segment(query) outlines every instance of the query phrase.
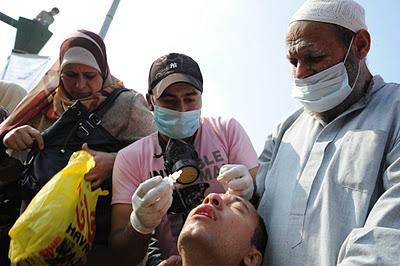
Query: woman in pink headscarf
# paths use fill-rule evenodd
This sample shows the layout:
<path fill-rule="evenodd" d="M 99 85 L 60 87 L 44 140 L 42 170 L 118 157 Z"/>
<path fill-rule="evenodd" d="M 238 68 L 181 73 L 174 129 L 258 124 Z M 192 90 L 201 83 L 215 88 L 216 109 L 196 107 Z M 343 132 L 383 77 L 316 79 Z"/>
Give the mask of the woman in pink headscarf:
<path fill-rule="evenodd" d="M 102 39 L 95 33 L 84 30 L 78 30 L 65 39 L 61 46 L 59 60 L 47 73 L 33 90 L 25 97 L 11 114 L 0 126 L 0 134 L 1 138 L 0 147 L 0 180 L 5 179 L 19 178 L 20 172 L 24 168 L 14 162 L 18 159 L 24 159 L 28 151 L 36 145 L 42 150 L 47 145 L 41 133 L 55 123 L 67 109 L 78 100 L 90 114 L 94 111 L 116 90 L 124 87 L 123 83 L 111 75 L 108 66 L 105 46 Z M 154 132 L 151 112 L 147 109 L 144 97 L 140 94 L 133 90 L 128 90 L 121 93 L 102 117 L 101 126 L 120 143 L 129 144 L 142 137 Z M 84 177 L 92 183 L 92 189 L 100 186 L 106 181 L 110 181 L 115 157 L 115 153 L 111 153 L 92 149 L 85 143 L 82 147 L 94 156 L 96 166 Z M 98 229 L 96 234 L 95 243 L 106 245 L 108 236 L 107 232 L 100 233 Z"/>

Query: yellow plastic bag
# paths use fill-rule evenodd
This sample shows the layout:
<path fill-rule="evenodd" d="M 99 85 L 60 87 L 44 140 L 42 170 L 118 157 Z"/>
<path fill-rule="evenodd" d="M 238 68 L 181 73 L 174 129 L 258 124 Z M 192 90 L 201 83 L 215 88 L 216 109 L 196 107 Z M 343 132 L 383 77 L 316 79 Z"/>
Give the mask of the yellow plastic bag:
<path fill-rule="evenodd" d="M 94 158 L 84 150 L 73 153 L 66 167 L 54 176 L 37 194 L 30 203 L 27 208 L 17 220 L 9 232 L 11 239 L 9 257 L 12 263 L 18 265 L 85 265 L 87 256 L 92 244 L 95 232 L 95 210 L 98 197 L 109 193 L 100 189 L 91 192 L 90 183 L 84 180 L 83 176 L 95 166 Z"/>

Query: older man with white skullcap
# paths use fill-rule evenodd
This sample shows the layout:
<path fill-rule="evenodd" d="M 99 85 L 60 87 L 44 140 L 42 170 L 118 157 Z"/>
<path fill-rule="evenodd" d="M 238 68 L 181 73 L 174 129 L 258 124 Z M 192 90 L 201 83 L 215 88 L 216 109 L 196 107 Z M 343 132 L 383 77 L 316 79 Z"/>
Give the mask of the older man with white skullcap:
<path fill-rule="evenodd" d="M 372 76 L 365 62 L 371 42 L 365 21 L 364 9 L 353 0 L 307 0 L 290 21 L 286 39 L 287 57 L 292 66 L 294 78 L 293 96 L 304 106 L 284 120 L 268 138 L 260 158 L 260 168 L 257 175 L 257 192 L 260 199 L 258 211 L 265 221 L 269 235 L 264 265 L 400 265 L 400 84 L 386 83 L 379 75 Z"/>

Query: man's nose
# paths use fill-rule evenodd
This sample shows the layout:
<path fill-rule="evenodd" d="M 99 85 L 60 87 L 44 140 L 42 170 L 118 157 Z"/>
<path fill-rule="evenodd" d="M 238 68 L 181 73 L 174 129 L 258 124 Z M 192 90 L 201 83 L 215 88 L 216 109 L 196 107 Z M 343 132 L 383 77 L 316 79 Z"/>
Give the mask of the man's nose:
<path fill-rule="evenodd" d="M 212 194 L 207 195 L 205 199 L 203 201 L 204 204 L 210 204 L 217 208 L 218 209 L 222 210 L 223 208 L 223 201 L 220 195 L 215 193 L 210 193 Z"/>
<path fill-rule="evenodd" d="M 300 61 L 299 61 L 296 66 L 295 65 L 293 72 L 294 70 L 294 77 L 297 79 L 301 79 L 305 78 L 314 74 L 314 72 L 310 67 L 309 65 L 304 63 Z"/>
<path fill-rule="evenodd" d="M 182 112 L 186 112 L 187 110 L 185 103 L 183 100 L 179 100 L 177 104 L 176 112 L 177 111 Z"/>

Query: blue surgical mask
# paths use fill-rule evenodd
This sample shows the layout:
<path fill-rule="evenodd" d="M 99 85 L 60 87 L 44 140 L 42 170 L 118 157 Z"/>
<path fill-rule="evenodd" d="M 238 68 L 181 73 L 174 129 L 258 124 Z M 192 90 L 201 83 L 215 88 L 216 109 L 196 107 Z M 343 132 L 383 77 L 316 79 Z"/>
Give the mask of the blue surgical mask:
<path fill-rule="evenodd" d="M 352 87 L 349 86 L 347 71 L 345 67 L 345 62 L 349 53 L 351 46 L 353 40 L 352 40 L 345 57 L 344 61 L 337 64 L 325 70 L 303 79 L 295 79 L 295 85 L 292 91 L 292 96 L 300 102 L 307 109 L 314 112 L 324 112 L 335 107 L 344 101 L 351 93 L 358 79 L 360 71 L 360 65 L 359 63 L 357 76 Z"/>
<path fill-rule="evenodd" d="M 153 104 L 154 106 L 154 116 L 153 121 L 159 132 L 171 138 L 176 139 L 182 139 L 187 138 L 193 136 L 200 125 L 200 121 L 201 109 L 194 110 L 185 112 L 180 112 L 166 108 L 158 106 Z"/>

